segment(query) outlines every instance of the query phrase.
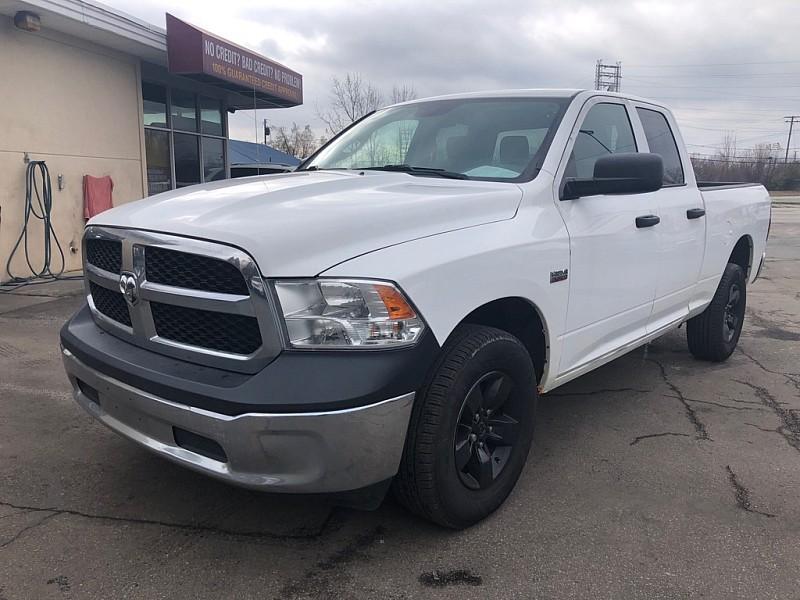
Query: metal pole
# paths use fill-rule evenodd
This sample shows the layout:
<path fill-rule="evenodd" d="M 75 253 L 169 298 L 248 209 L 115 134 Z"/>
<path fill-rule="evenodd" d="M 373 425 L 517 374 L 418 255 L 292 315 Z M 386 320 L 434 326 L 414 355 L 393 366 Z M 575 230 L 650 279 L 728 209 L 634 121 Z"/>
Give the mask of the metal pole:
<path fill-rule="evenodd" d="M 595 90 L 601 90 L 601 71 L 602 59 L 596 61 L 595 82 Z"/>
<path fill-rule="evenodd" d="M 786 122 L 790 124 L 787 142 L 785 157 L 785 163 L 788 163 L 788 159 L 789 149 L 791 144 L 791 140 L 793 128 L 793 125 L 796 120 L 800 121 L 800 116 L 789 116 L 785 117 Z"/>

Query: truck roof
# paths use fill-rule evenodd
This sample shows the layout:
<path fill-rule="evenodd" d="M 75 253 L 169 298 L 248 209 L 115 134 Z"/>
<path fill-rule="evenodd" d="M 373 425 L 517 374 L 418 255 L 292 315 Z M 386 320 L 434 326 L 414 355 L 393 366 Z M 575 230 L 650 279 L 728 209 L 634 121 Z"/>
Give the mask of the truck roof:
<path fill-rule="evenodd" d="M 667 108 L 663 103 L 631 94 L 588 89 L 568 88 L 533 88 L 529 89 L 512 89 L 488 90 L 473 92 L 449 94 L 417 99 L 393 105 L 410 104 L 421 102 L 451 99 L 474 98 L 515 97 L 531 97 L 572 98 L 581 95 L 588 97 L 598 95 L 615 97 L 633 100 Z"/>

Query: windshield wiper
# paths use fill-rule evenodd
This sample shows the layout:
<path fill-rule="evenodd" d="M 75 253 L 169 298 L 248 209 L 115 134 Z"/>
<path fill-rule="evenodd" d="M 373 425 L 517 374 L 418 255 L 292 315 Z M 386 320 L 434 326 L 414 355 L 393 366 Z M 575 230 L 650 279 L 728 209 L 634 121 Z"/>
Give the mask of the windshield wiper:
<path fill-rule="evenodd" d="M 389 165 L 368 167 L 361 170 L 375 170 L 386 171 L 403 172 L 411 174 L 417 174 L 425 176 L 433 176 L 445 178 L 466 180 L 470 178 L 465 174 L 446 170 L 440 168 L 413 166 L 405 164 L 387 164 Z"/>
<path fill-rule="evenodd" d="M 295 170 L 298 171 L 308 171 L 329 170 L 352 170 L 345 167 L 321 167 L 313 165 L 301 170 Z"/>
<path fill-rule="evenodd" d="M 584 134 L 588 136 L 595 141 L 605 149 L 608 153 L 613 154 L 614 152 L 607 146 L 595 135 L 593 130 L 580 129 L 579 132 Z"/>

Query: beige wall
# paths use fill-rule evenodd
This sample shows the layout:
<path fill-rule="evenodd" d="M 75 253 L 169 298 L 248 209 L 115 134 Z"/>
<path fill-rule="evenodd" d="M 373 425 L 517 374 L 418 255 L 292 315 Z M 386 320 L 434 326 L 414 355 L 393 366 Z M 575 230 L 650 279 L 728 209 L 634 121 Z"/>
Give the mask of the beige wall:
<path fill-rule="evenodd" d="M 8 18 L 0 17 L 0 281 L 8 280 L 5 264 L 22 225 L 26 165 L 23 160 L 26 151 L 33 160 L 46 160 L 53 184 L 53 225 L 66 253 L 68 271 L 81 268 L 80 243 L 83 226 L 82 178 L 84 174 L 96 176 L 110 175 L 114 182 L 113 200 L 115 205 L 143 197 L 145 193 L 141 115 L 140 66 L 136 59 L 43 29 L 37 33 L 27 33 L 15 29 Z M 30 243 L 34 265 L 40 265 L 42 244 L 41 222 L 33 219 Z M 12 263 L 12 271 L 18 275 L 28 274 L 21 251 Z M 58 191 L 57 177 L 63 173 L 65 189 Z"/>

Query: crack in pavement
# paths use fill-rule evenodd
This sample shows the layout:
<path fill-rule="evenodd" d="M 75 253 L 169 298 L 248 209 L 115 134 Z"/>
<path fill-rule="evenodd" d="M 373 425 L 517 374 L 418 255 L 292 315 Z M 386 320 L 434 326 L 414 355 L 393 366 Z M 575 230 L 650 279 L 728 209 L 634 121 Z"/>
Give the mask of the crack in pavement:
<path fill-rule="evenodd" d="M 762 427 L 758 425 L 751 423 L 745 422 L 744 425 L 750 426 L 759 430 L 765 433 L 777 433 L 779 434 L 778 428 L 770 429 L 771 428 Z"/>
<path fill-rule="evenodd" d="M 0 520 L 6 519 L 7 518 L 25 514 L 26 514 L 32 511 L 29 510 L 17 510 L 16 512 L 12 512 L 5 515 L 0 516 Z"/>
<path fill-rule="evenodd" d="M 742 407 L 732 406 L 717 402 L 711 401 L 688 398 L 684 398 L 687 402 L 707 404 L 727 409 L 741 411 L 745 410 L 756 411 L 764 410 L 762 403 L 758 402 L 750 403 L 757 405 L 753 407 Z M 663 396 L 678 399 L 680 400 L 680 397 L 669 394 L 663 394 Z"/>
<path fill-rule="evenodd" d="M 713 441 L 708 434 L 705 424 L 699 418 L 696 412 L 682 392 L 675 384 L 670 381 L 663 364 L 658 360 L 651 358 L 647 358 L 646 360 L 653 363 L 658 366 L 662 380 L 675 393 L 674 397 L 680 401 L 684 408 L 685 414 L 687 418 L 694 427 L 697 435 L 697 439 L 702 440 Z"/>
<path fill-rule="evenodd" d="M 786 440 L 789 445 L 800 453 L 800 416 L 793 410 L 784 408 L 771 393 L 768 389 L 746 381 L 738 380 L 734 380 L 739 384 L 744 385 L 752 389 L 757 397 L 765 407 L 771 409 L 780 420 L 782 424 L 774 431 Z"/>
<path fill-rule="evenodd" d="M 668 432 L 663 432 L 661 433 L 649 434 L 636 437 L 629 445 L 632 446 L 637 444 L 641 441 L 647 439 L 669 436 L 692 437 L 689 435 L 684 433 Z"/>
<path fill-rule="evenodd" d="M 566 393 L 546 393 L 541 396 L 546 397 L 561 397 L 584 396 L 588 396 L 606 393 L 622 393 L 626 392 L 649 393 L 653 391 L 635 388 L 612 388 L 610 389 L 602 389 L 589 391 Z"/>
<path fill-rule="evenodd" d="M 750 360 L 755 363 L 758 367 L 766 372 L 773 374 L 780 375 L 787 377 L 800 377 L 800 373 L 795 373 L 779 371 L 774 370 L 767 367 L 761 362 L 753 356 L 747 352 L 739 346 L 737 346 L 737 350 L 740 352 Z"/>
<path fill-rule="evenodd" d="M 159 551 L 163 556 L 189 556 L 193 554 L 192 547 L 202 543 L 207 537 L 206 533 L 200 531 L 200 528 L 204 528 L 212 525 L 217 515 L 224 515 L 235 523 L 238 514 L 246 507 L 252 505 L 255 499 L 254 495 L 249 495 L 245 501 L 233 495 L 224 497 L 210 504 L 193 522 L 197 529 L 184 535 L 160 536 Z M 123 582 L 118 593 L 120 598 L 135 597 L 140 579 L 148 580 L 156 578 L 163 567 L 158 560 L 141 566 L 138 571 L 138 577 L 129 579 Z"/>
<path fill-rule="evenodd" d="M 201 533 L 209 533 L 226 536 L 260 540 L 285 541 L 298 541 L 318 539 L 324 535 L 334 516 L 335 510 L 331 510 L 319 527 L 314 531 L 307 533 L 300 533 L 278 534 L 262 531 L 236 531 L 212 526 L 170 522 L 164 521 L 88 513 L 76 510 L 40 507 L 20 505 L 0 500 L 0 506 L 16 509 L 28 512 L 36 512 L 53 513 L 35 525 L 37 526 L 52 516 L 67 515 L 80 517 L 92 520 L 99 520 L 140 525 L 149 525 Z M 19 533 L 15 538 L 0 546 L 2 549 L 19 536 Z"/>
<path fill-rule="evenodd" d="M 58 515 L 60 513 L 54 512 L 49 512 L 51 513 L 46 515 L 35 523 L 24 527 L 11 537 L 0 545 L 0 549 L 6 548 L 18 540 L 27 532 L 37 528 Z"/>
<path fill-rule="evenodd" d="M 753 508 L 750 498 L 750 493 L 748 489 L 740 483 L 736 475 L 728 464 L 726 467 L 729 482 L 734 489 L 736 502 L 737 506 L 741 509 L 747 512 L 768 517 L 775 517 L 776 515 L 758 510 Z"/>
<path fill-rule="evenodd" d="M 745 351 L 740 347 L 736 348 L 746 357 L 764 371 L 771 374 L 785 377 L 787 382 L 793 384 L 799 393 L 800 391 L 800 373 L 795 373 L 779 371 L 767 368 L 763 363 Z"/>

